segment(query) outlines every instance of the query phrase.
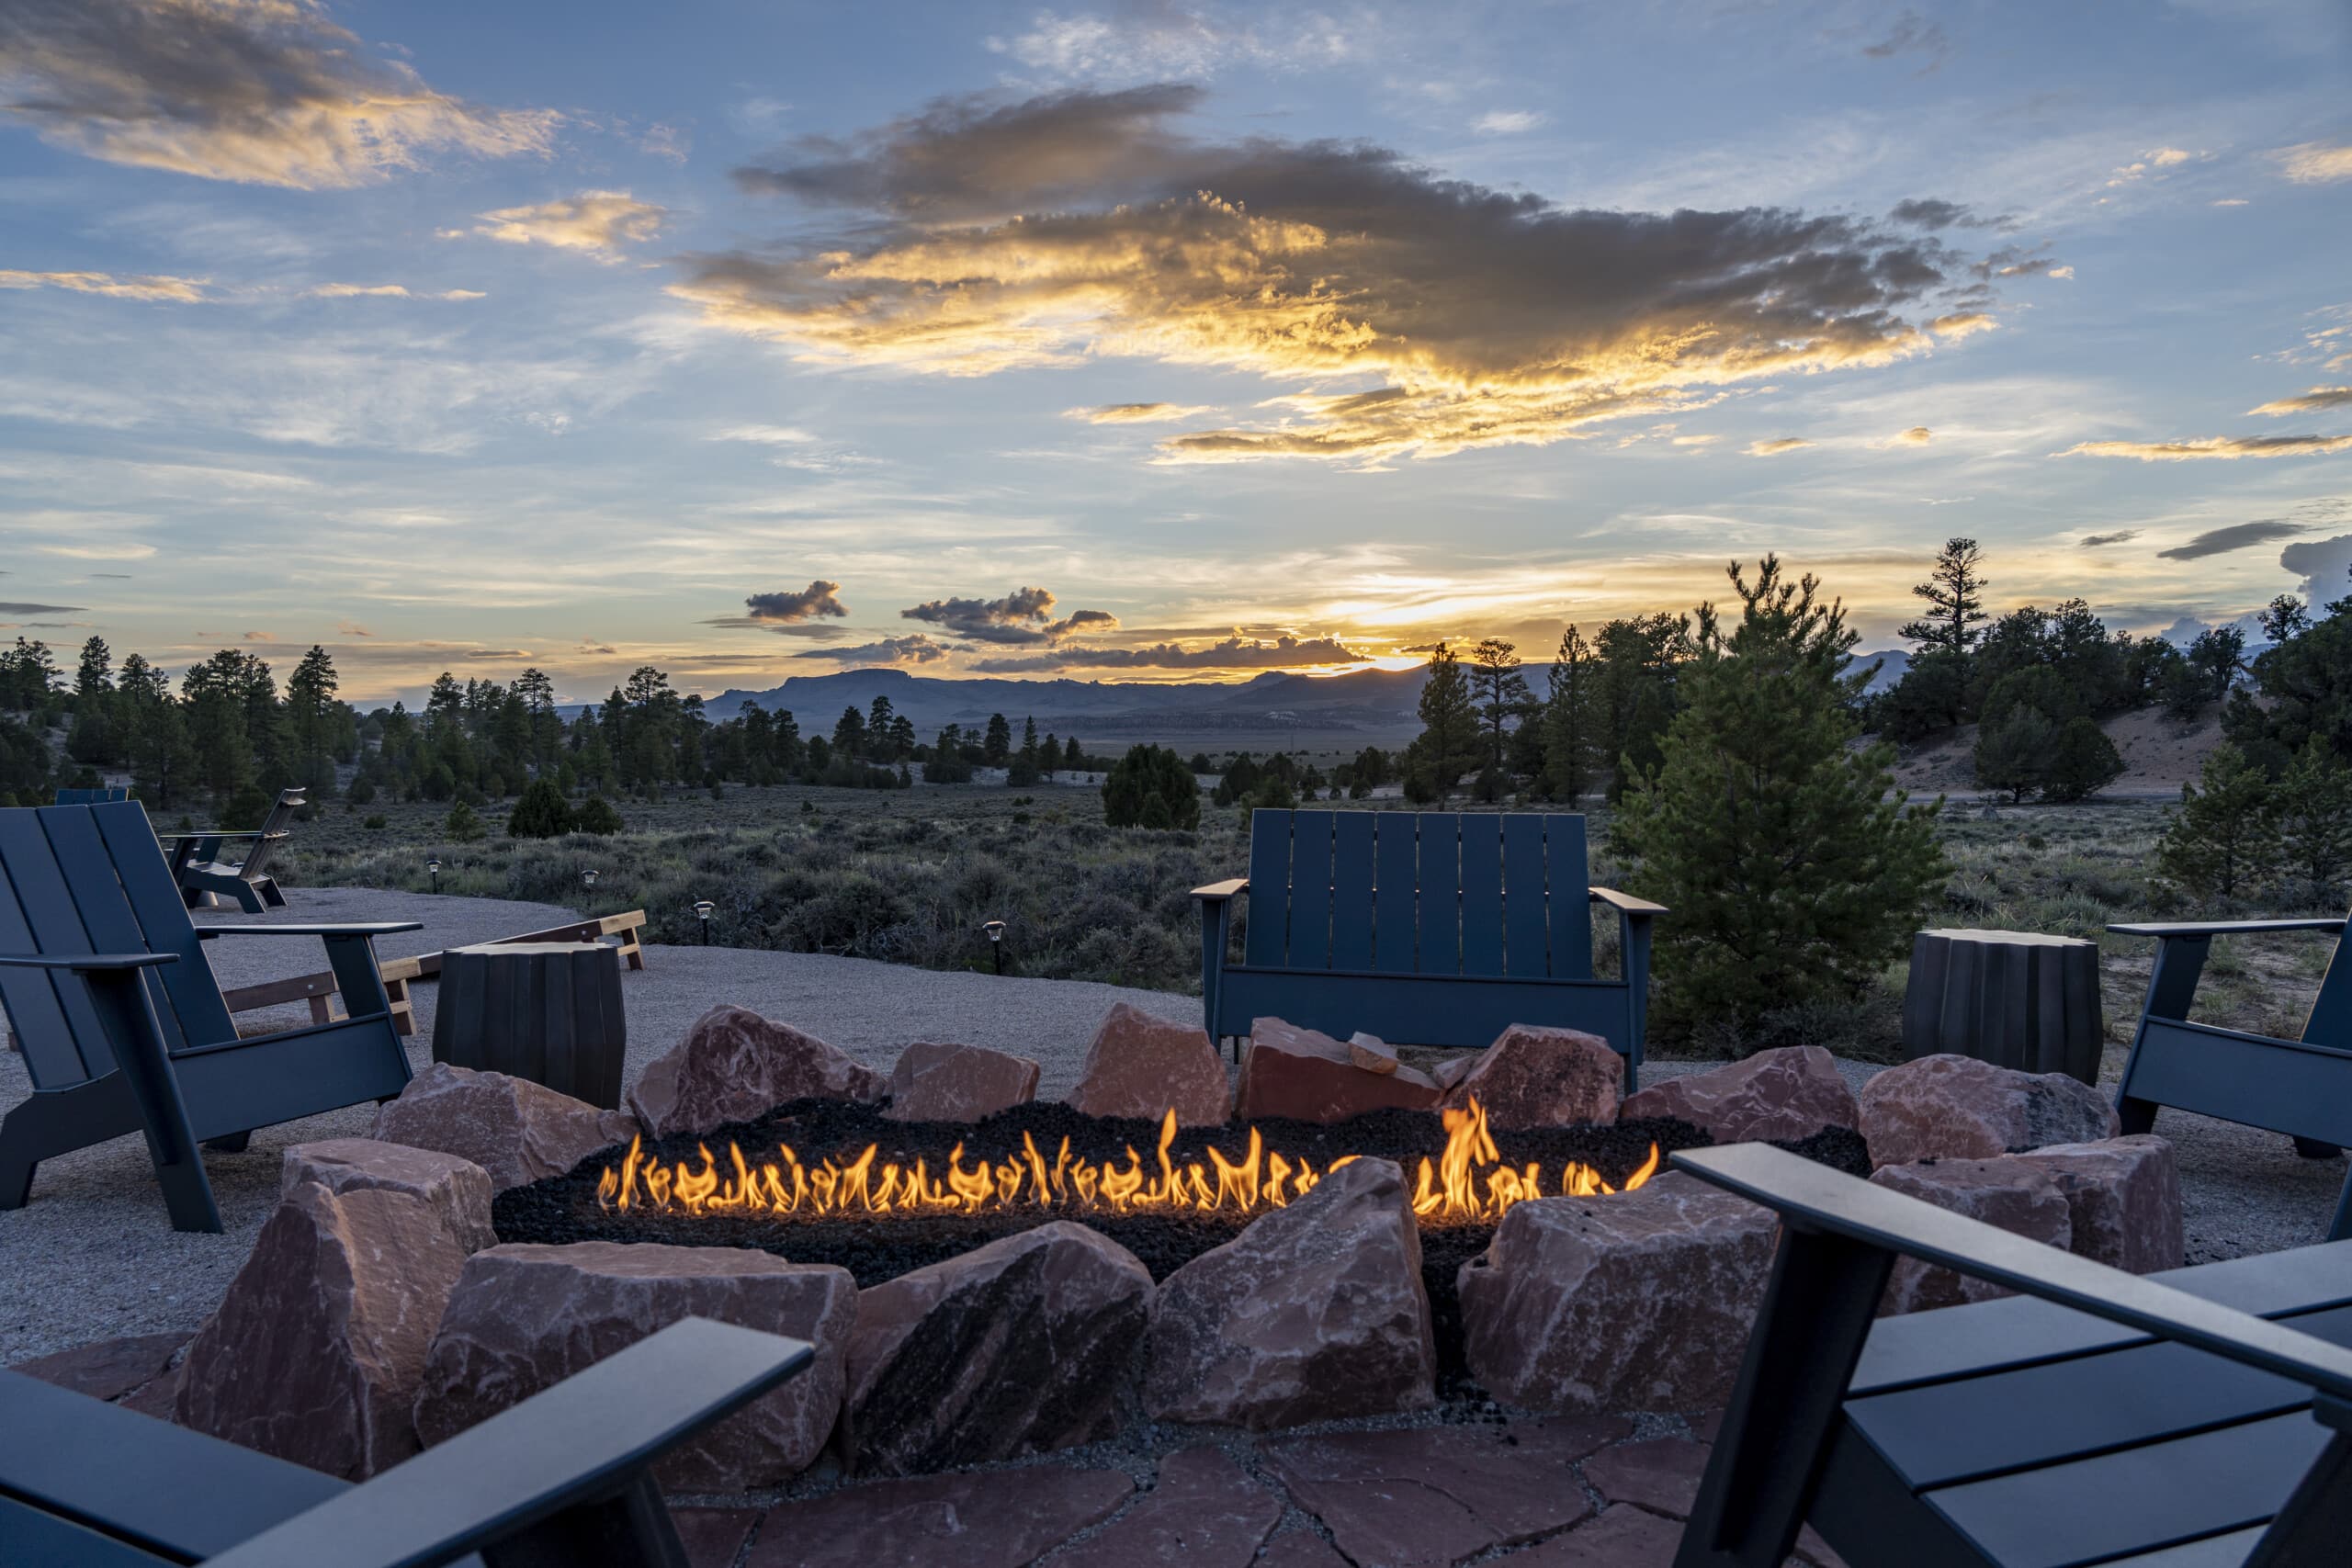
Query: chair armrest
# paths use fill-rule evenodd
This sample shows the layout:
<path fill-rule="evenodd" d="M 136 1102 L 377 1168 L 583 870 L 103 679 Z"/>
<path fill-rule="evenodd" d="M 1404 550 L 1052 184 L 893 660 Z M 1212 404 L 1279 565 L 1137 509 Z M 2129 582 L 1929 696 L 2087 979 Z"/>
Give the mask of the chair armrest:
<path fill-rule="evenodd" d="M 1594 886 L 1588 889 L 1590 902 L 1606 904 L 1624 914 L 1654 916 L 1668 912 L 1666 907 L 1606 887 Z"/>
<path fill-rule="evenodd" d="M 51 954 L 0 954 L 0 967 L 14 967 L 90 972 L 130 969 L 159 965 L 177 962 L 177 955 L 172 953 Z"/>
<path fill-rule="evenodd" d="M 2297 1330 L 2019 1236 L 1760 1143 L 1680 1151 L 1670 1157 L 1676 1168 L 1775 1211 L 1791 1229 L 1833 1235 L 1911 1257 L 2290 1379 L 2330 1397 L 2338 1414 L 2352 1420 L 2352 1350 Z"/>
<path fill-rule="evenodd" d="M 379 936 L 421 930 L 422 921 L 365 923 L 342 925 L 200 925 L 196 928 L 201 940 L 209 940 L 220 936 L 266 936 L 287 935 L 322 937 Z"/>
<path fill-rule="evenodd" d="M 433 1568 L 511 1539 L 573 1505 L 600 1499 L 673 1447 L 784 1382 L 813 1360 L 814 1348 L 804 1342 L 702 1319 L 687 1318 L 374 1478 L 212 1559 L 210 1568 Z"/>
<path fill-rule="evenodd" d="M 2158 922 L 2109 924 L 2105 928 L 2109 933 L 2165 939 L 2234 934 L 2296 931 L 2343 932 L 2347 923 L 2346 918 L 2314 918 L 2311 919 L 2267 919 L 2218 922 Z"/>
<path fill-rule="evenodd" d="M 1210 901 L 1224 901 L 1246 892 L 1249 886 L 1248 878 L 1237 878 L 1213 884 L 1192 890 L 1191 896 L 1194 900 Z"/>

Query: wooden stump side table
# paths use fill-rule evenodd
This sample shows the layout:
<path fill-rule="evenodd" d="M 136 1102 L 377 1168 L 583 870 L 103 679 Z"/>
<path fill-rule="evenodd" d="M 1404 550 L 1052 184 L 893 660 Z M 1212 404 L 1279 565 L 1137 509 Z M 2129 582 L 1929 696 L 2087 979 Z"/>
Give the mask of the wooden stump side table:
<path fill-rule="evenodd" d="M 2028 1073 L 2063 1072 L 2096 1087 L 2105 1041 L 2096 942 L 2030 932 L 1969 930 L 1920 931 L 1915 941 L 1903 1014 L 1905 1059 L 1951 1052 Z"/>
<path fill-rule="evenodd" d="M 432 1059 L 450 1065 L 524 1077 L 605 1110 L 619 1107 L 627 1034 L 620 987 L 620 950 L 600 942 L 545 943 L 487 943 L 447 950 L 444 953 L 434 1025 Z"/>

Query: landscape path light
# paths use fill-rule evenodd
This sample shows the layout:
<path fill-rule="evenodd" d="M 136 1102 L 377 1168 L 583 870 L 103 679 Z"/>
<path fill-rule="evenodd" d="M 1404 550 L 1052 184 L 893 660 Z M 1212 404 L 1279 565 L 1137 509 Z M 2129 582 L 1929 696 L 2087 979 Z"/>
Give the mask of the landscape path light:
<path fill-rule="evenodd" d="M 584 888 L 593 893 L 600 876 L 600 872 L 593 868 L 582 870 L 582 878 Z"/>
<path fill-rule="evenodd" d="M 992 919 L 985 923 L 984 930 L 990 943 L 995 973 L 1001 976 L 1003 972 L 1003 958 L 1002 941 L 1007 923 L 1001 919 Z"/>
<path fill-rule="evenodd" d="M 426 868 L 432 879 L 432 892 L 438 894 L 438 878 L 441 868 L 441 862 L 435 857 L 426 861 Z"/>
<path fill-rule="evenodd" d="M 710 923 L 716 906 L 710 899 L 696 900 L 692 907 L 700 923 L 702 945 L 708 945 Z"/>

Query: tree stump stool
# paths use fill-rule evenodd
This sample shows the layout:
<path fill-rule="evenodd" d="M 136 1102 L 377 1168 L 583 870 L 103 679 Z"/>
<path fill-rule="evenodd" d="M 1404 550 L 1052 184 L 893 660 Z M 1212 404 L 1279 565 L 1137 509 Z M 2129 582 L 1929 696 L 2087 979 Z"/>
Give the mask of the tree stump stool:
<path fill-rule="evenodd" d="M 2104 1037 L 2097 943 L 2031 932 L 1967 930 L 1920 931 L 1914 944 L 1903 1017 L 1905 1059 L 1948 1052 L 2028 1072 L 2063 1072 L 2096 1087 Z"/>
<path fill-rule="evenodd" d="M 443 953 L 433 1038 L 434 1061 L 524 1077 L 605 1110 L 619 1108 L 627 1033 L 620 987 L 620 952 L 603 942 L 576 942 L 490 943 L 449 949 Z"/>

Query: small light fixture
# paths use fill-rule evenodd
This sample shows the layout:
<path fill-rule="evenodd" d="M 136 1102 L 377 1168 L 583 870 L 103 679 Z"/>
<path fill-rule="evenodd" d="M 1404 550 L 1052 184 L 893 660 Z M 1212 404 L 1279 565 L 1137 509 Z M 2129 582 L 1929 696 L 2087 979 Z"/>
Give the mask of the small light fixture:
<path fill-rule="evenodd" d="M 592 891 L 595 886 L 599 879 L 600 872 L 595 869 L 591 868 L 582 870 L 582 878 L 584 887 Z"/>
<path fill-rule="evenodd" d="M 1003 972 L 1003 952 L 1001 944 L 1007 923 L 1001 919 L 991 919 L 984 924 L 983 929 L 989 942 L 994 961 L 994 972 L 1001 976 Z"/>
<path fill-rule="evenodd" d="M 441 862 L 435 857 L 426 861 L 426 868 L 432 879 L 432 892 L 438 894 L 438 878 L 441 869 Z"/>
<path fill-rule="evenodd" d="M 695 901 L 692 908 L 700 923 L 702 944 L 708 945 L 710 922 L 715 910 L 715 904 L 708 899 Z"/>

